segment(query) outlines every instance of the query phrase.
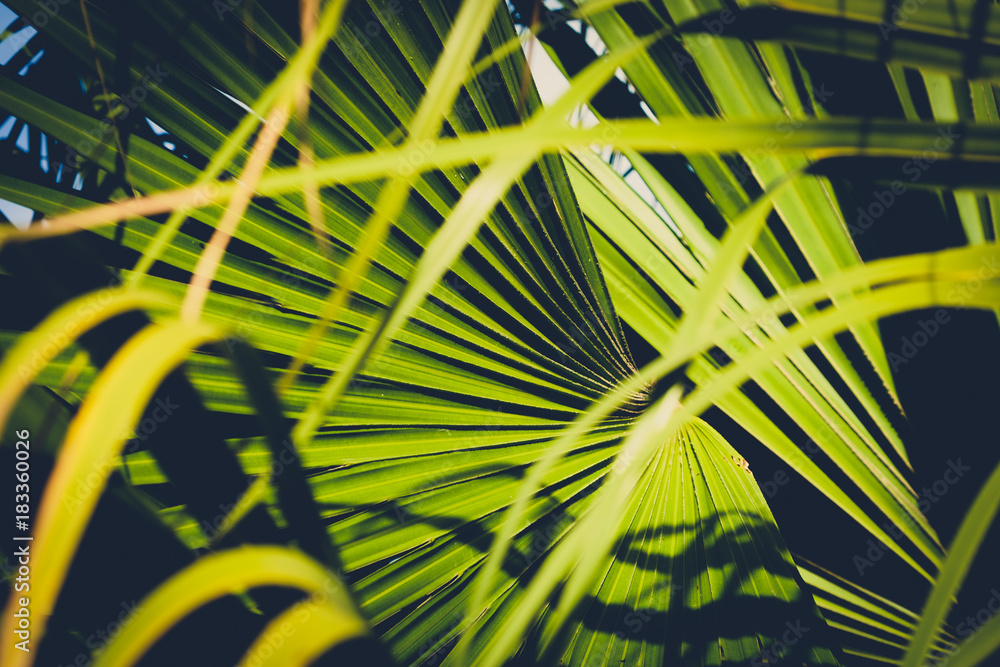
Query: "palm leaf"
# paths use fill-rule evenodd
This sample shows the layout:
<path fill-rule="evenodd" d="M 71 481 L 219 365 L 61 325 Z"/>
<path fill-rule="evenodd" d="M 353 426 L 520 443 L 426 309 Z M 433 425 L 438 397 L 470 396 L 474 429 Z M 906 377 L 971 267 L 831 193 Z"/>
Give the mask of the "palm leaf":
<path fill-rule="evenodd" d="M 130 289 L 96 318 L 155 302 L 153 330 L 177 347 L 157 363 L 180 362 L 208 410 L 240 427 L 226 438 L 227 465 L 247 482 L 213 526 L 161 446 L 127 453 L 119 468 L 189 550 L 214 550 L 241 542 L 290 543 L 348 580 L 360 612 L 400 664 L 716 664 L 791 657 L 804 664 L 838 664 L 838 637 L 825 626 L 896 649 L 917 636 L 912 655 L 952 646 L 938 632 L 939 609 L 922 624 L 888 602 L 795 566 L 760 491 L 735 450 L 698 415 L 715 404 L 928 580 L 946 556 L 899 463 L 910 466 L 906 449 L 883 405 L 899 402 L 875 321 L 888 314 L 933 305 L 996 308 L 996 282 L 961 300 L 948 290 L 976 276 L 996 244 L 984 197 L 969 191 L 953 195 L 971 247 L 865 264 L 854 247 L 824 157 L 910 156 L 961 117 L 954 81 L 927 73 L 936 123 L 829 117 L 793 52 L 757 39 L 825 49 L 847 36 L 839 51 L 918 66 L 933 61 L 950 76 L 978 38 L 983 45 L 976 72 L 989 72 L 990 26 L 973 36 L 971 16 L 938 31 L 924 18 L 907 25 L 898 58 L 871 53 L 876 3 L 859 0 L 847 10 L 818 2 L 747 9 L 721 40 L 692 34 L 724 8 L 708 0 L 631 6 L 595 1 L 571 9 L 610 49 L 574 74 L 562 99 L 544 107 L 507 8 L 487 3 L 324 3 L 311 38 L 287 10 L 254 4 L 224 16 L 208 3 L 139 1 L 131 9 L 133 20 L 162 36 L 137 39 L 104 4 L 62 7 L 43 33 L 83 73 L 114 72 L 116 83 L 141 81 L 150 62 L 165 74 L 146 87 L 142 113 L 168 133 L 152 136 L 132 114 L 111 131 L 77 100 L 4 77 L 0 105 L 63 148 L 75 147 L 95 175 L 85 190 L 0 167 L 0 196 L 51 217 L 49 225 L 0 232 L 1 261 L 79 231 L 124 254 L 106 260 L 121 270 Z M 132 659 L 149 649 L 171 623 L 212 600 L 273 580 L 273 561 L 247 550 L 203 557 L 150 595 L 163 617 L 146 616 L 103 655 Z M 140 374 L 130 361 L 84 366 L 73 334 L 32 378 L 87 414 L 109 383 L 121 394 Z M 310 641 L 289 642 L 286 660 L 303 664 L 366 627 L 349 601 L 311 616 Z M 597 99 L 620 67 L 653 116 L 573 125 L 565 119 Z M 263 611 L 238 651 L 249 662 L 274 630 L 306 608 L 300 598 L 255 590 L 242 601 Z M 962 143 L 934 155 L 977 168 L 997 162 L 998 128 L 983 122 L 963 128 Z M 823 466 L 809 460 L 744 391 L 751 380 L 829 457 Z M 0 332 L 8 374 L 66 319 L 62 311 L 32 333 Z M 149 379 L 118 418 L 124 431 L 140 419 L 156 381 Z M 626 179 L 590 149 L 594 143 L 618 148 L 634 172 Z M 54 607 L 73 546 L 62 551 L 43 601 Z M 191 351 L 207 332 L 223 336 L 237 371 L 217 351 Z M 995 119 L 996 105 L 980 86 L 973 117 Z M 231 556 L 239 571 L 212 586 L 210 571 Z M 836 334 L 846 330 L 867 360 L 860 368 Z M 667 153 L 692 176 L 661 168 L 650 153 Z M 630 351 L 640 339 L 660 356 L 647 365 Z M 316 575 L 321 571 L 293 552 L 267 547 Z M 883 516 L 900 525 L 907 543 L 885 535 Z M 79 445 L 69 437 L 58 458 L 70 462 Z M 836 467 L 857 487 L 841 488 L 829 476 Z M 309 87 L 308 120 L 293 97 Z M 776 124 L 790 118 L 795 130 L 775 138 Z M 681 52 L 698 75 L 676 67 Z M 781 16 L 768 33 L 761 16 Z M 4 392 L 3 415 L 18 397 Z M 57 613 L 60 628 L 80 621 Z M 303 165 L 304 143 L 316 164 Z M 192 581 L 199 590 L 175 598 Z"/>

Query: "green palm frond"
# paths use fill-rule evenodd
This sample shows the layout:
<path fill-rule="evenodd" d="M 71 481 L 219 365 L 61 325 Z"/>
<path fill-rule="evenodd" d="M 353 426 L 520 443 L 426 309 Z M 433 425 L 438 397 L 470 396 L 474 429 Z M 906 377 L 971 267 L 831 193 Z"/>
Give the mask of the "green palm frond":
<path fill-rule="evenodd" d="M 271 4 L 138 0 L 125 10 L 104 2 L 59 5 L 38 37 L 82 77 L 84 96 L 2 71 L 0 107 L 29 124 L 65 177 L 0 164 L 0 198 L 30 208 L 51 222 L 0 230 L 0 267 L 43 304 L 40 322 L 3 324 L 0 421 L 68 422 L 67 434 L 45 445 L 52 469 L 34 534 L 44 573 L 34 588 L 35 638 L 49 659 L 70 661 L 81 626 L 69 574 L 94 551 L 87 525 L 137 504 L 156 539 L 133 547 L 169 552 L 155 581 L 125 572 L 108 595 L 136 595 L 146 609 L 98 658 L 108 665 L 167 655 L 187 616 L 212 614 L 233 624 L 217 659 L 253 664 L 285 622 L 299 628 L 270 664 L 305 664 L 362 650 L 380 665 L 374 637 L 400 665 L 597 665 L 840 664 L 847 656 L 907 664 L 957 650 L 941 623 L 969 562 L 946 551 L 916 502 L 909 452 L 897 428 L 902 407 L 877 319 L 902 311 L 941 305 L 998 311 L 996 187 L 927 182 L 956 212 L 967 246 L 866 262 L 855 245 L 836 168 L 929 152 L 958 173 L 995 169 L 1000 139 L 993 75 L 993 25 L 986 2 L 954 14 L 943 0 L 925 0 L 918 16 L 896 25 L 889 54 L 874 39 L 886 15 L 882 2 L 750 2 L 735 11 L 717 0 L 571 3 L 558 21 L 577 21 L 598 49 L 587 62 L 570 63 L 555 42 L 544 45 L 568 80 L 561 98 L 545 105 L 524 53 L 538 47 L 500 2 L 317 2 L 311 38 L 293 8 Z M 932 584 L 944 572 L 923 616 L 792 556 L 748 464 L 703 414 L 715 406 Z M 902 109 L 901 118 L 832 117 L 794 49 L 812 49 L 887 62 Z M 961 530 L 955 544 L 977 546 L 996 511 L 994 480 L 981 498 L 982 520 Z M 186 398 L 176 417 L 149 418 L 158 387 Z M 611 114 L 606 92 L 619 84 L 648 118 Z M 93 469 L 101 471 L 81 510 L 58 509 Z M 776 414 L 818 445 L 823 462 L 804 457 Z M 910 68 L 919 68 L 933 117 L 918 118 Z M 109 122 L 107 80 L 130 97 Z M 35 658 L 4 644 L 4 664 L 27 665 Z M 996 645 L 977 636 L 966 655 L 985 656 Z M 933 143 L 960 122 L 961 142 Z M 33 17 L 36 3 L 14 0 L 11 7 Z M 312 601 L 332 581 L 338 594 Z M 11 593 L 3 633 L 13 629 Z"/>

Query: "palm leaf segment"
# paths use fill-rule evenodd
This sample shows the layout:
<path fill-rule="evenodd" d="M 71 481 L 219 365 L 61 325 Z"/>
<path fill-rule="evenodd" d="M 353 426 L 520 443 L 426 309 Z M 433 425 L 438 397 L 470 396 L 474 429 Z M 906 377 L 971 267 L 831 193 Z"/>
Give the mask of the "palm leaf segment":
<path fill-rule="evenodd" d="M 680 230 L 672 229 L 587 150 L 544 156 L 504 191 L 477 234 L 384 350 L 367 362 L 301 454 L 310 486 L 366 616 L 403 664 L 435 663 L 465 630 L 474 653 L 487 662 L 507 657 L 496 648 L 517 624 L 527 585 L 594 506 L 623 438 L 655 387 L 636 392 L 554 466 L 522 517 L 498 578 L 486 584 L 489 611 L 468 625 L 471 586 L 524 474 L 563 428 L 611 388 L 637 371 L 618 315 L 656 348 L 669 340 L 680 310 L 692 309 L 718 243 L 679 194 L 636 154 L 629 156 Z M 642 460 L 592 588 L 573 612 L 576 625 L 551 624 L 545 607 L 538 608 L 521 655 L 545 651 L 571 664 L 714 664 L 792 652 L 807 664 L 835 664 L 818 610 L 806 594 L 759 491 L 734 450 L 706 423 L 693 419 Z M 100 137 L 87 155 L 113 183 L 148 193 L 192 183 L 198 172 L 190 163 L 213 155 L 243 112 L 221 93 L 254 101 L 298 47 L 282 21 L 259 8 L 218 18 L 208 6 L 140 2 L 137 10 L 148 23 L 179 26 L 176 46 L 136 40 L 130 62 L 116 63 L 113 16 L 91 11 L 97 58 L 138 80 L 149 61 L 168 74 L 147 92 L 146 113 L 169 132 L 171 150 L 139 132 L 129 138 L 126 158 L 93 118 L 8 80 L 1 103 L 59 144 L 79 146 L 87 134 Z M 379 197 L 380 181 L 321 188 L 319 204 L 332 246 L 316 243 L 304 196 L 288 192 L 250 205 L 220 266 L 203 315 L 268 353 L 273 377 L 303 346 Z M 318 160 L 386 147 L 412 119 L 451 25 L 452 9 L 430 2 L 390 15 L 359 4 L 350 7 L 314 78 L 309 138 Z M 286 417 L 300 418 L 361 334 L 374 326 L 395 302 L 441 222 L 481 172 L 473 164 L 421 175 L 350 302 L 312 349 L 303 374 L 282 397 Z M 855 473 L 862 491 L 892 518 L 919 517 L 904 479 L 872 435 L 805 354 L 794 352 L 753 378 L 841 466 Z M 517 125 L 541 107 L 526 77 L 509 16 L 498 9 L 482 39 L 483 66 L 447 115 L 448 131 L 457 135 Z M 824 276 L 859 263 L 819 178 L 800 178 L 774 205 L 818 276 Z M 640 53 L 624 68 L 655 113 L 665 116 L 710 114 L 701 89 L 675 76 L 656 48 Z M 762 71 L 740 42 L 718 41 L 702 58 L 722 59 L 732 66 L 710 70 L 723 78 L 706 82 L 726 115 L 761 118 L 781 109 L 762 79 L 752 100 L 728 99 L 739 73 L 759 78 Z M 197 352 L 188 362 L 188 374 L 212 411 L 250 413 L 248 393 L 219 357 Z M 88 206 L 84 198 L 7 173 L 0 177 L 0 195 L 51 216 Z M 213 226 L 222 210 L 198 207 L 159 257 L 163 265 L 191 273 L 201 253 L 204 225 Z M 748 200 L 730 168 L 718 156 L 691 156 L 691 164 L 730 221 Z M 743 395 L 732 392 L 718 405 L 779 454 L 790 457 L 794 447 Z M 896 435 L 834 340 L 818 344 L 900 455 L 906 456 Z M 75 8 L 68 6 L 46 29 L 87 70 L 96 55 Z M 780 291 L 800 283 L 767 229 L 751 253 Z M 141 253 L 148 251 L 163 224 L 142 216 L 96 232 Z M 893 542 L 813 465 L 796 460 L 798 469 L 875 535 Z M 123 464 L 131 480 L 154 493 L 167 479 L 150 452 L 137 452 Z M 722 307 L 732 319 L 764 306 L 764 296 L 742 273 Z M 613 51 L 634 44 L 635 36 L 616 11 L 587 16 Z M 262 435 L 232 443 L 248 475 L 274 470 Z M 197 522 L 179 505 L 160 512 L 192 549 L 209 544 Z M 785 330 L 773 319 L 721 346 L 730 357 Z M 885 357 L 873 327 L 858 320 L 852 331 L 888 385 Z M 747 157 L 763 180 L 807 166 L 798 158 Z M 928 560 L 939 563 L 940 551 L 929 525 L 916 519 L 906 533 Z M 155 269 L 142 283 L 179 302 L 185 285 Z M 694 358 L 688 376 L 702 384 L 719 373 L 720 356 Z M 272 159 L 277 166 L 294 164 L 298 128 L 290 127 Z M 66 354 L 45 369 L 38 381 L 56 386 L 70 362 Z M 793 66 L 769 49 L 766 65 L 778 74 Z M 85 369 L 72 390 L 85 393 L 95 374 Z M 698 6 L 675 17 L 678 22 L 713 8 Z M 848 304 L 855 295 L 848 289 L 834 296 Z M 232 168 L 237 172 L 248 151 L 240 150 Z M 412 175 L 405 162 L 391 176 Z"/>

